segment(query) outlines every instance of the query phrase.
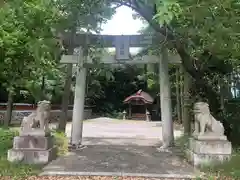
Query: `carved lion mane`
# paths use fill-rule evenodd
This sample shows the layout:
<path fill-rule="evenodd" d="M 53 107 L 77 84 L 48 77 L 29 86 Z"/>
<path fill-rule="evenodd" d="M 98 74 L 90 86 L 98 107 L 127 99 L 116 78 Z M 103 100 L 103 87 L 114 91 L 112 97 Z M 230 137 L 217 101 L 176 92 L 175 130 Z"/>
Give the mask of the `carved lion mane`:
<path fill-rule="evenodd" d="M 48 130 L 49 126 L 48 128 L 50 114 L 51 106 L 49 101 L 43 100 L 45 101 L 39 101 L 37 107 L 36 111 L 31 113 L 29 116 L 23 118 L 21 125 L 22 131 L 29 130 L 33 128 L 37 128 L 39 124 L 39 129 Z"/>
<path fill-rule="evenodd" d="M 196 134 L 203 135 L 207 133 L 211 133 L 215 135 L 221 135 L 221 137 L 224 133 L 224 128 L 221 122 L 217 121 L 211 114 L 209 109 L 209 105 L 207 103 L 203 102 L 198 102 L 194 104 L 194 110 L 193 108 L 195 123 L 195 129 L 194 134 Z"/>

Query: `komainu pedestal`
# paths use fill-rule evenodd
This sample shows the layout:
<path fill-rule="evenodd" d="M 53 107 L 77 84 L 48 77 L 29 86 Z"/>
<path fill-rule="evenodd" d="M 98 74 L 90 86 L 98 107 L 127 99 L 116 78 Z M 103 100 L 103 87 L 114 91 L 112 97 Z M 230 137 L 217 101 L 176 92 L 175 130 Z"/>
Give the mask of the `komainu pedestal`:
<path fill-rule="evenodd" d="M 13 147 L 13 148 L 8 151 L 8 160 L 11 162 L 20 162 L 28 164 L 45 164 L 49 162 L 55 158 L 56 156 L 56 152 L 53 146 L 53 138 L 50 136 L 34 136 L 28 135 L 30 136 L 19 136 L 14 138 Z"/>
<path fill-rule="evenodd" d="M 36 112 L 34 112 L 30 115 L 28 117 L 24 117 L 21 125 L 20 136 L 15 137 L 13 143 L 13 148 L 8 151 L 8 160 L 11 162 L 20 162 L 28 164 L 45 164 L 52 160 L 56 157 L 56 152 L 53 143 L 53 137 L 50 135 L 48 126 L 50 110 L 50 102 L 46 101 L 40 101 L 36 110 Z"/>
<path fill-rule="evenodd" d="M 231 142 L 228 141 L 226 136 L 224 136 L 224 128 L 221 122 L 217 121 L 210 113 L 209 107 L 207 103 L 201 102 L 197 102 L 194 106 L 195 129 L 193 136 L 189 140 L 189 148 L 187 151 L 187 156 L 189 160 L 192 164 L 196 166 L 200 166 L 205 164 L 209 164 L 222 162 L 228 160 L 231 156 L 232 151 L 232 147 Z"/>
<path fill-rule="evenodd" d="M 227 140 L 225 136 L 217 136 L 209 135 L 206 135 L 202 136 L 194 136 L 189 139 L 189 148 L 187 152 L 187 155 L 190 162 L 195 166 L 200 166 L 208 164 L 215 163 L 223 162 L 230 159 L 231 155 L 232 149 L 231 143 Z"/>

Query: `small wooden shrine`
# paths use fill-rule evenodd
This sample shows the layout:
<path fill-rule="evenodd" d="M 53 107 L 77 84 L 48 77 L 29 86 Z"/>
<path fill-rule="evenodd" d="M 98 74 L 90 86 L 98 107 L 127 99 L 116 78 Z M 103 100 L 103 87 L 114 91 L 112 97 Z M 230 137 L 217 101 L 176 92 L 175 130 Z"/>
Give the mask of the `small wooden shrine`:
<path fill-rule="evenodd" d="M 128 119 L 141 120 L 151 121 L 151 117 L 149 112 L 148 109 L 153 102 L 154 100 L 149 94 L 141 90 L 139 90 L 134 94 L 128 97 L 123 101 L 124 103 L 129 105 L 129 109 L 127 115 Z"/>

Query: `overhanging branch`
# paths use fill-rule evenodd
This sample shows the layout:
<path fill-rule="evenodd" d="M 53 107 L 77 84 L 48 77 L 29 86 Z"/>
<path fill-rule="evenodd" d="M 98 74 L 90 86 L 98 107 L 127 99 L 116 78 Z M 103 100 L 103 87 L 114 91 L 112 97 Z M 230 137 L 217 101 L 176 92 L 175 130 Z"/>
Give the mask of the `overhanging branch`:
<path fill-rule="evenodd" d="M 201 72 L 200 68 L 196 67 L 196 60 L 188 54 L 187 50 L 185 48 L 187 44 L 185 43 L 187 42 L 181 42 L 178 37 L 177 39 L 175 36 L 173 32 L 169 28 L 167 32 L 166 30 L 166 26 L 159 27 L 161 26 L 153 19 L 154 16 L 153 11 L 155 9 L 151 9 L 148 5 L 144 4 L 139 4 L 142 2 L 140 1 L 134 0 L 130 2 L 132 3 L 128 3 L 125 1 L 121 1 L 122 5 L 124 5 L 131 8 L 142 16 L 150 25 L 157 32 L 161 34 L 166 37 L 166 40 L 173 45 L 182 59 L 182 63 L 184 67 L 184 68 L 205 90 L 209 97 L 213 96 L 217 98 L 216 99 L 214 103 L 214 105 L 218 106 L 218 102 L 217 99 L 218 93 L 214 91 L 209 83 L 204 78 L 204 72 Z M 114 0 L 119 2 L 121 0 Z"/>

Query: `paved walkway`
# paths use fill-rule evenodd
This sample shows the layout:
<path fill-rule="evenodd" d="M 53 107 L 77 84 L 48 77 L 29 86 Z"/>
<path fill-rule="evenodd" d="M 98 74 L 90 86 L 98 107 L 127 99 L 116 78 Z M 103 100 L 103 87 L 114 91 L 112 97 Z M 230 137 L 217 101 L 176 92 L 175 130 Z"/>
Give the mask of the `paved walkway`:
<path fill-rule="evenodd" d="M 129 146 L 117 146 L 109 145 L 111 146 L 101 145 L 95 145 L 93 146 L 89 146 L 82 150 L 75 151 L 71 153 L 65 157 L 61 157 L 54 161 L 44 168 L 44 173 L 41 175 L 86 175 L 119 176 L 139 176 L 165 178 L 177 178 L 192 179 L 197 173 L 192 166 L 185 162 L 181 158 L 177 156 L 172 153 L 168 153 L 158 152 L 155 147 Z"/>
<path fill-rule="evenodd" d="M 196 176 L 196 172 L 193 167 L 188 164 L 175 153 L 171 152 L 158 152 L 156 147 L 159 147 L 161 143 L 161 122 L 126 121 L 122 121 L 105 118 L 101 118 L 99 119 L 90 120 L 84 122 L 83 137 L 84 137 L 83 144 L 88 146 L 84 149 L 71 152 L 71 153 L 64 157 L 61 157 L 47 165 L 44 169 L 43 175 L 80 175 L 125 176 L 138 176 L 148 177 L 190 179 Z M 70 130 L 71 125 L 67 124 L 66 134 L 70 137 L 71 128 Z M 181 136 L 182 130 L 175 130 L 175 137 Z"/>
<path fill-rule="evenodd" d="M 161 142 L 162 138 L 162 131 L 161 122 L 152 122 L 140 121 L 122 120 L 118 120 L 107 118 L 99 118 L 95 119 L 89 120 L 84 121 L 83 128 L 83 144 L 86 145 L 129 145 L 152 146 L 159 146 Z M 71 133 L 71 123 L 68 123 L 66 129 L 66 134 L 70 139 Z M 176 137 L 182 136 L 182 131 L 178 129 L 177 131 L 175 128 L 174 135 Z"/>

